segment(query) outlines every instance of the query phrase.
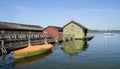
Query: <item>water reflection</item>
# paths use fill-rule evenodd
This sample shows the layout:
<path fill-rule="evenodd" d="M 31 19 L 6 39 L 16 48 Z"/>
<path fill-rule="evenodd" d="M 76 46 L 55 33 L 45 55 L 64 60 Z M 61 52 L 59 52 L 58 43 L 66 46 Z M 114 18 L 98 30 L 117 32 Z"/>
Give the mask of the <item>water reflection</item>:
<path fill-rule="evenodd" d="M 2 54 L 2 65 L 3 65 L 7 64 L 5 63 L 6 61 L 5 60 L 6 54 Z"/>
<path fill-rule="evenodd" d="M 1 66 L 4 67 L 10 64 L 14 61 L 14 59 L 11 55 L 11 53 L 9 54 L 1 54 L 0 59 L 0 68 Z"/>
<path fill-rule="evenodd" d="M 51 56 L 52 51 L 50 50 L 49 52 L 42 54 L 37 55 L 35 56 L 24 58 L 15 59 L 15 60 L 12 65 L 14 67 L 15 67 L 27 64 L 31 64 L 36 62 L 49 56 L 50 54 Z"/>
<path fill-rule="evenodd" d="M 113 41 L 114 42 L 114 40 L 117 40 L 118 38 L 117 36 L 104 36 L 105 42 L 107 47 L 111 46 Z M 117 38 L 117 39 L 116 39 Z M 116 42 L 116 41 L 115 42 Z M 114 44 L 115 44 L 115 43 Z"/>
<path fill-rule="evenodd" d="M 73 41 L 64 42 L 63 44 L 63 47 L 61 48 L 63 51 L 71 56 L 75 56 L 82 51 L 85 51 L 88 47 L 87 41 L 79 40 L 75 40 Z"/>

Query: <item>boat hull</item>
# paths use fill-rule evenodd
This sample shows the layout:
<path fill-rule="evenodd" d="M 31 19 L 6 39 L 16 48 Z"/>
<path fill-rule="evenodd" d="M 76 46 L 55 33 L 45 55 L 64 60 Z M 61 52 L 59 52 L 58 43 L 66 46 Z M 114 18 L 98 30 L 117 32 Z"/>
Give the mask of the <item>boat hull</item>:
<path fill-rule="evenodd" d="M 23 59 L 24 58 L 15 59 L 15 60 L 12 65 L 14 67 L 20 66 L 23 65 L 35 63 L 35 62 L 45 58 L 51 55 L 52 53 L 51 49 L 50 51 L 46 52 L 45 54 L 41 54 L 30 57 L 27 57 Z"/>
<path fill-rule="evenodd" d="M 43 51 L 39 50 L 41 51 L 30 52 L 21 54 L 14 54 L 13 57 L 16 58 L 21 58 L 34 56 L 40 54 L 44 53 L 50 50 L 41 50 Z"/>
<path fill-rule="evenodd" d="M 49 44 L 50 45 L 45 45 L 41 46 L 43 45 L 37 46 L 29 46 L 31 47 L 24 48 L 20 50 L 14 51 L 13 53 L 13 57 L 16 58 L 22 58 L 29 57 L 37 55 L 42 54 L 50 50 L 51 50 L 51 49 L 53 46 Z M 32 51 L 32 49 L 33 49 L 33 50 Z"/>

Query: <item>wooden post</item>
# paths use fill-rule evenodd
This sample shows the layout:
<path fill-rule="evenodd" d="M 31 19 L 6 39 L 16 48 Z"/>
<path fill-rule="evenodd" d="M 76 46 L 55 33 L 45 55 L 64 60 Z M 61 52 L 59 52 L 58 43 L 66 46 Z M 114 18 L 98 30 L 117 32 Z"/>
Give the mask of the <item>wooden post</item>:
<path fill-rule="evenodd" d="M 2 53 L 7 53 L 6 49 L 4 45 L 4 32 L 6 31 L 2 30 L 1 29 L 1 34 L 2 38 L 1 43 L 1 49 Z"/>
<path fill-rule="evenodd" d="M 47 44 L 48 44 L 47 40 L 46 36 L 47 38 L 47 32 L 44 32 L 45 36 L 44 43 Z"/>
<path fill-rule="evenodd" d="M 55 42 L 58 43 L 57 37 L 55 37 Z"/>
<path fill-rule="evenodd" d="M 29 31 L 28 42 L 28 46 L 31 46 L 31 44 L 30 41 L 31 43 L 30 37 L 31 31 Z"/>
<path fill-rule="evenodd" d="M 2 53 L 7 53 L 7 51 L 4 45 L 4 40 L 1 40 L 1 49 Z"/>
<path fill-rule="evenodd" d="M 63 41 L 66 41 L 65 37 L 63 37 Z"/>
<path fill-rule="evenodd" d="M 4 39 L 4 32 L 6 31 L 2 30 L 1 31 L 1 35 L 3 41 Z"/>
<path fill-rule="evenodd" d="M 46 37 L 45 36 L 44 43 L 47 44 L 48 44 Z"/>

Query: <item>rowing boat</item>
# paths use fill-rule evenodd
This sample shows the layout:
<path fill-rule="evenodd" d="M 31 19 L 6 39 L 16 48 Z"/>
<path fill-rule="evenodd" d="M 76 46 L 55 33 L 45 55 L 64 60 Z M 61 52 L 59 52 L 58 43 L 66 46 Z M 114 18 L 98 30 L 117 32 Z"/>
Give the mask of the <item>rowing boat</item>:
<path fill-rule="evenodd" d="M 53 46 L 54 45 L 48 44 L 43 44 L 45 45 L 41 45 L 29 46 L 25 48 L 19 50 L 13 51 L 13 57 L 16 58 L 21 58 L 33 56 L 40 54 L 42 54 L 50 50 Z"/>
<path fill-rule="evenodd" d="M 31 64 L 41 60 L 51 55 L 52 53 L 51 49 L 50 51 L 46 52 L 46 53 L 33 56 L 24 58 L 23 60 L 23 58 L 15 59 L 15 60 L 12 64 L 13 67 L 22 66 L 22 65 Z"/>

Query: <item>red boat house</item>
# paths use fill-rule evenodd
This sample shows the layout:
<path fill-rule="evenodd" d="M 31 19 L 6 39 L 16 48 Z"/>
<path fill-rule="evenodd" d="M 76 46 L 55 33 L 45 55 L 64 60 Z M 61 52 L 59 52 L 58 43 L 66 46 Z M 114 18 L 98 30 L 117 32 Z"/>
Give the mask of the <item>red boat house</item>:
<path fill-rule="evenodd" d="M 49 26 L 45 28 L 44 28 L 42 33 L 42 37 L 51 37 L 59 39 L 57 40 L 62 40 L 63 35 L 62 32 L 62 28 L 61 27 L 53 26 Z"/>

